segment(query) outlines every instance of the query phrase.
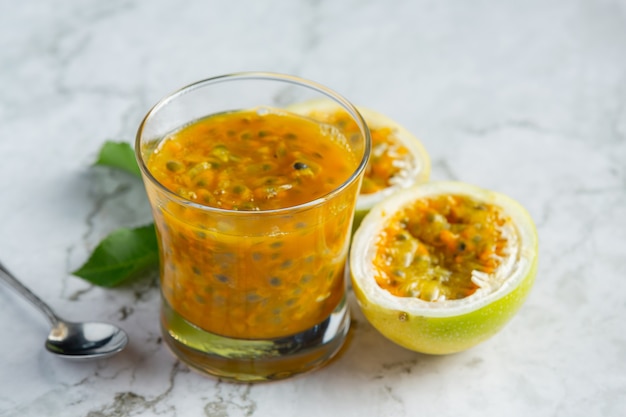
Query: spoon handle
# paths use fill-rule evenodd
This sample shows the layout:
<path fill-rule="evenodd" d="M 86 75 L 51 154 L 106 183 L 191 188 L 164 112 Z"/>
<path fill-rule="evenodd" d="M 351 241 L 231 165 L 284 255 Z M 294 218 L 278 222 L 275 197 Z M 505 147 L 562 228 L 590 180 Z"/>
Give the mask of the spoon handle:
<path fill-rule="evenodd" d="M 50 307 L 26 287 L 0 262 L 0 277 L 34 305 L 36 307 L 45 314 L 52 325 L 56 325 L 60 320 L 59 318 Z"/>

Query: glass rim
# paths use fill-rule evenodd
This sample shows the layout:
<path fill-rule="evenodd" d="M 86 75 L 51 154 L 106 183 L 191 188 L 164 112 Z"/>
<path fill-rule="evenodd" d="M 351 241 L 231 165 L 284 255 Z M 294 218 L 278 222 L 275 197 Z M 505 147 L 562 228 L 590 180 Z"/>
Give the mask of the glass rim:
<path fill-rule="evenodd" d="M 360 175 L 364 171 L 369 159 L 371 150 L 371 135 L 367 124 L 355 105 L 340 94 L 318 83 L 296 76 L 271 72 L 237 72 L 208 78 L 186 85 L 163 97 L 146 113 L 139 126 L 136 134 L 134 150 L 135 156 L 144 179 L 147 179 L 171 199 L 184 206 L 196 208 L 202 211 L 219 213 L 223 215 L 246 216 L 281 214 L 309 209 L 318 206 L 331 199 L 355 182 Z M 310 201 L 291 206 L 265 210 L 241 210 L 225 209 L 201 204 L 185 198 L 168 189 L 155 178 L 147 167 L 141 150 L 142 140 L 142 134 L 146 125 L 155 114 L 173 100 L 199 88 L 210 85 L 239 80 L 253 80 L 280 81 L 306 88 L 322 94 L 333 100 L 342 106 L 356 122 L 364 137 L 364 150 L 359 164 L 345 181 L 329 192 Z"/>

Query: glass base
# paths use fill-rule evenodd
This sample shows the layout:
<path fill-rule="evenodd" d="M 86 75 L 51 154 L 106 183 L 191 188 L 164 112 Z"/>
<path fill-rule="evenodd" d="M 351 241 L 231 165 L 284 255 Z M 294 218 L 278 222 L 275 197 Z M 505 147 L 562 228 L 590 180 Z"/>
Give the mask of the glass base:
<path fill-rule="evenodd" d="M 282 379 L 318 368 L 328 362 L 340 349 L 344 342 L 350 326 L 350 316 L 345 297 L 329 317 L 324 321 L 303 332 L 286 337 L 266 340 L 257 340 L 237 339 L 220 336 L 203 330 L 185 320 L 164 301 L 162 306 L 161 321 L 163 337 L 167 345 L 178 358 L 189 366 L 201 372 L 220 378 L 249 383 Z"/>

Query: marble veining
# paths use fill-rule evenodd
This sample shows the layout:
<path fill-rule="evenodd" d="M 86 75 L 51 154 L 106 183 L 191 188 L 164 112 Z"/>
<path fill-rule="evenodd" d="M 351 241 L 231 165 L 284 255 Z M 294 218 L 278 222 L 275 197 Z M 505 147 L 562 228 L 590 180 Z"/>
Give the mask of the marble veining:
<path fill-rule="evenodd" d="M 49 355 L 42 346 L 47 330 L 44 318 L 0 284 L 0 417 L 57 415 L 98 417 L 147 416 L 416 416 L 622 416 L 626 407 L 626 302 L 626 53 L 626 2 L 622 0 L 514 0 L 502 2 L 450 0 L 342 1 L 321 0 L 233 2 L 222 0 L 177 2 L 128 0 L 0 1 L 0 260 L 67 319 L 98 319 L 119 323 L 131 336 L 130 346 L 121 355 L 97 362 L 69 362 Z M 464 181 L 510 194 L 530 210 L 541 236 L 539 272 L 531 296 L 515 319 L 496 337 L 464 353 L 440 357 L 420 355 L 398 347 L 378 334 L 365 320 L 351 296 L 353 322 L 349 342 L 338 358 L 321 370 L 285 381 L 251 386 L 231 384 L 197 374 L 178 362 L 163 345 L 158 324 L 158 277 L 149 275 L 124 288 L 97 288 L 71 275 L 106 234 L 120 226 L 140 226 L 152 220 L 141 181 L 126 174 L 92 166 L 105 139 L 132 142 L 140 121 L 153 103 L 174 89 L 206 77 L 248 69 L 290 73 L 312 79 L 341 92 L 357 104 L 383 112 L 404 125 L 423 141 L 432 159 L 432 178 Z"/>

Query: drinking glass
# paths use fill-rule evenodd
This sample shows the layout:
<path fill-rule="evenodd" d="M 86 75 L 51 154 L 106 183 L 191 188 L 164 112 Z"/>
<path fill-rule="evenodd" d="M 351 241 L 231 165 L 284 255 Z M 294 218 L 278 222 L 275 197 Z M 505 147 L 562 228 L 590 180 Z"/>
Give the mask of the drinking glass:
<path fill-rule="evenodd" d="M 319 84 L 293 76 L 271 73 L 237 73 L 207 79 L 187 86 L 162 99 L 147 113 L 138 130 L 135 150 L 153 212 L 160 250 L 161 325 L 164 341 L 174 355 L 194 369 L 217 377 L 246 382 L 266 381 L 284 378 L 320 367 L 331 359 L 342 347 L 350 325 L 349 310 L 346 303 L 345 266 L 357 196 L 370 151 L 370 136 L 366 125 L 356 108 L 342 96 Z M 288 111 L 293 104 L 328 100 L 349 116 L 359 128 L 359 134 L 345 138 L 345 148 L 356 162 L 346 179 L 325 194 L 295 205 L 262 210 L 228 209 L 207 205 L 160 182 L 150 170 L 150 159 L 173 134 L 210 116 L 252 109 L 262 112 Z M 320 132 L 331 131 L 336 128 L 321 126 Z M 234 140 L 240 140 L 240 132 L 233 132 Z M 210 133 L 198 140 L 212 140 Z M 308 140 L 312 138 L 290 138 L 294 140 Z M 330 157 L 319 153 L 318 158 Z"/>

